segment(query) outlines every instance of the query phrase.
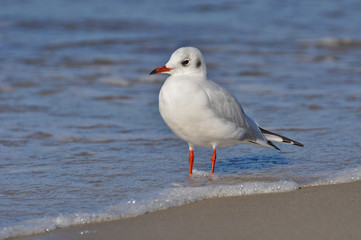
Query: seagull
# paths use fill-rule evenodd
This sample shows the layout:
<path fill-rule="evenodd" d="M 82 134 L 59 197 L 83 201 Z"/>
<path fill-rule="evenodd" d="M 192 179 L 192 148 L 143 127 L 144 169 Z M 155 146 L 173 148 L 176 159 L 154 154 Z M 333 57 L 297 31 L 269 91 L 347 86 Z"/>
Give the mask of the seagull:
<path fill-rule="evenodd" d="M 262 128 L 252 119 L 246 115 L 240 103 L 229 93 L 219 85 L 214 82 L 207 79 L 206 66 L 204 59 L 201 53 L 197 48 L 191 47 L 183 47 L 176 50 L 171 56 L 169 61 L 164 66 L 154 69 L 150 74 L 166 73 L 171 75 L 166 80 L 161 88 L 159 95 L 159 111 L 164 121 L 173 132 L 181 139 L 188 143 L 189 149 L 189 176 L 193 172 L 194 152 L 195 146 L 213 148 L 213 153 L 211 159 L 212 164 L 211 169 L 211 174 L 214 173 L 216 158 L 216 148 L 230 147 L 239 144 L 250 144 L 262 147 L 270 147 L 280 150 L 272 141 L 281 142 L 303 147 L 304 145 L 296 141 Z"/>

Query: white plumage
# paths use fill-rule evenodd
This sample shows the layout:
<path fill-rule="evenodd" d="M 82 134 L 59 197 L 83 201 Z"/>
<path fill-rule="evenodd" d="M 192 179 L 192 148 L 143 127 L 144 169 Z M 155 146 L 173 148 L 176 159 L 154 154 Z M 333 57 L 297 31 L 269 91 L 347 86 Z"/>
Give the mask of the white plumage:
<path fill-rule="evenodd" d="M 212 174 L 214 171 L 214 167 L 216 159 L 216 148 L 233 146 L 237 144 L 252 144 L 264 147 L 273 147 L 279 149 L 270 141 L 283 142 L 303 146 L 302 144 L 277 134 L 270 132 L 259 127 L 256 122 L 246 115 L 238 101 L 224 89 L 217 84 L 207 79 L 205 61 L 200 51 L 193 47 L 183 47 L 175 51 L 165 66 L 153 70 L 150 74 L 163 73 L 168 73 L 171 75 L 164 83 L 160 91 L 159 98 L 159 111 L 164 121 L 175 134 L 188 143 L 190 152 L 189 160 L 190 164 L 189 169 L 189 174 L 192 174 L 193 157 L 193 150 L 195 146 L 208 147 L 213 148 L 212 163 Z"/>

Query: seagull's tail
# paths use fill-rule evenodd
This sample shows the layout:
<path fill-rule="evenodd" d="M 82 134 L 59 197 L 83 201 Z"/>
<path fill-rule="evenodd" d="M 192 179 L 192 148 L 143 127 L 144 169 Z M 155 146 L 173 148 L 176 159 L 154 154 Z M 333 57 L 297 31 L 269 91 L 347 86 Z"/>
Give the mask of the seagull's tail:
<path fill-rule="evenodd" d="M 259 128 L 266 139 L 268 140 L 268 144 L 275 148 L 279 150 L 280 149 L 271 142 L 271 141 L 287 143 L 290 144 L 302 147 L 304 147 L 304 145 L 303 144 L 296 141 L 283 136 L 269 131 L 262 128 Z"/>

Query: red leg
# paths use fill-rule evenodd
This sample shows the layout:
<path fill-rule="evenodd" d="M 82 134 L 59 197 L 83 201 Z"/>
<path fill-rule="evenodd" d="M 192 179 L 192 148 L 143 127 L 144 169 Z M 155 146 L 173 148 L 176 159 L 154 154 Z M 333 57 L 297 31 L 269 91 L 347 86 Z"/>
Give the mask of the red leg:
<path fill-rule="evenodd" d="M 214 147 L 213 152 L 213 154 L 211 158 L 212 164 L 211 174 L 212 173 L 214 173 L 215 164 L 216 160 L 216 150 Z"/>
<path fill-rule="evenodd" d="M 194 158 L 194 154 L 192 149 L 190 149 L 189 152 L 189 175 L 193 174 L 192 173 Z"/>

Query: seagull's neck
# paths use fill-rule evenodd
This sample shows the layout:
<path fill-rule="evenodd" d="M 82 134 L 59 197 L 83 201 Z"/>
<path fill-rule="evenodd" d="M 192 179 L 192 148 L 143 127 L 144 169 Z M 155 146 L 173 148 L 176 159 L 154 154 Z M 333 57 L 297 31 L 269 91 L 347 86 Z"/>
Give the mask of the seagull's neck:
<path fill-rule="evenodd" d="M 191 78 L 197 81 L 206 81 L 207 79 L 206 73 L 200 72 L 202 73 L 192 73 L 186 74 L 188 73 L 184 74 L 185 73 L 180 74 L 176 74 L 172 75 L 172 77 L 181 78 Z"/>

